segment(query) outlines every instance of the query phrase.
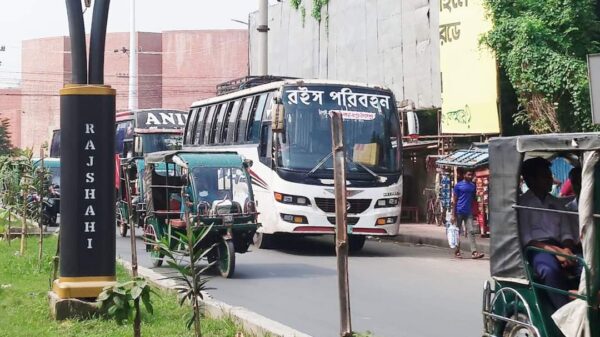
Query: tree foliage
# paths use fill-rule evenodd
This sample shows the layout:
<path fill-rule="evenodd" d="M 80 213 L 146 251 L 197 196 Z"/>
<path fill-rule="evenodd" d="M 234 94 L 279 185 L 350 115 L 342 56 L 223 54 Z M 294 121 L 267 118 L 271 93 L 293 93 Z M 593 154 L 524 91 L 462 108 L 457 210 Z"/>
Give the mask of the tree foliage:
<path fill-rule="evenodd" d="M 11 135 L 9 129 L 10 124 L 9 119 L 5 118 L 4 118 L 0 120 L 0 156 L 3 155 L 8 155 L 12 153 L 13 153 L 13 147 L 11 143 L 10 136 Z"/>
<path fill-rule="evenodd" d="M 600 29 L 595 11 L 596 0 L 507 0 L 503 1 L 485 0 L 484 3 L 494 27 L 482 37 L 482 43 L 494 51 L 501 66 L 505 71 L 518 96 L 521 108 L 514 116 L 515 122 L 526 124 L 535 133 L 581 131 L 592 130 L 586 59 L 586 55 L 600 51 L 599 38 Z"/>
<path fill-rule="evenodd" d="M 312 0 L 313 5 L 311 13 L 312 17 L 319 22 L 321 22 L 322 16 L 322 8 L 328 4 L 330 0 Z M 303 3 L 304 0 L 290 0 L 290 3 L 293 8 L 300 11 L 302 16 L 302 20 L 304 24 L 304 22 L 306 13 L 306 9 Z"/>

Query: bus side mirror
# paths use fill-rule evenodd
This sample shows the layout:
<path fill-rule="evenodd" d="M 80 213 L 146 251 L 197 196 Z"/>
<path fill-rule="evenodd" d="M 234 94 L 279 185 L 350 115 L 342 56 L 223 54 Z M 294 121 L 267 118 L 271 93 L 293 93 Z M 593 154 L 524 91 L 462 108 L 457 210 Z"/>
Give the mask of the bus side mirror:
<path fill-rule="evenodd" d="M 283 132 L 284 130 L 284 107 L 280 98 L 276 98 L 275 103 L 273 107 L 272 120 L 271 127 L 273 132 L 276 133 Z"/>

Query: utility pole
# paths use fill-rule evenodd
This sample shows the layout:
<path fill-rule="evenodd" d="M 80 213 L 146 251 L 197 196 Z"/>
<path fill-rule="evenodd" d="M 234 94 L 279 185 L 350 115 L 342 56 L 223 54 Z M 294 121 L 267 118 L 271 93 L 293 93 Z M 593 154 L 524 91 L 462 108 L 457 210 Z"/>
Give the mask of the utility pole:
<path fill-rule="evenodd" d="M 345 164 L 346 158 L 343 137 L 343 121 L 341 112 L 337 111 L 331 111 L 332 146 L 334 167 L 335 211 L 336 212 L 335 243 L 337 261 L 338 283 L 340 310 L 340 337 L 351 337 L 352 335 L 349 286 L 348 265 L 348 244 L 346 194 L 346 171 Z"/>
<path fill-rule="evenodd" d="M 138 77 L 137 42 L 137 38 L 135 22 L 135 0 L 130 0 L 130 37 L 129 60 L 129 96 L 128 107 L 130 111 L 138 110 Z"/>
<path fill-rule="evenodd" d="M 259 32 L 258 45 L 259 52 L 258 71 L 257 76 L 264 76 L 268 75 L 268 30 L 269 32 L 268 23 L 268 0 L 259 0 L 259 5 L 258 24 L 257 31 Z"/>

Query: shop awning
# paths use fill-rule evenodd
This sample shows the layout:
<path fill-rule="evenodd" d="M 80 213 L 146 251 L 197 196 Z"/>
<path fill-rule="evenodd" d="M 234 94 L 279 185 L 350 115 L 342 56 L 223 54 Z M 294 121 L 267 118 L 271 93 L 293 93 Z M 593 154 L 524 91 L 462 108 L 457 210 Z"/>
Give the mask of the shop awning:
<path fill-rule="evenodd" d="M 450 166 L 463 167 L 469 169 L 474 169 L 488 164 L 488 160 L 489 156 L 487 149 L 475 148 L 469 149 L 458 150 L 449 155 L 444 157 L 437 160 L 436 164 L 439 166 Z"/>
<path fill-rule="evenodd" d="M 403 142 L 403 150 L 408 151 L 417 151 L 428 150 L 437 149 L 438 145 L 438 141 L 434 140 L 430 141 L 421 141 L 407 142 Z"/>

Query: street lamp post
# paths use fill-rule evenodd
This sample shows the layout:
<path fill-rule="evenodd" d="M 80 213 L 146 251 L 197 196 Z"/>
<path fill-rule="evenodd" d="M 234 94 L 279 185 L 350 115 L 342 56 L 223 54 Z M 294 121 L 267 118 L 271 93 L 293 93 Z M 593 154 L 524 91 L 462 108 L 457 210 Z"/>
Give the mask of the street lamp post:
<path fill-rule="evenodd" d="M 137 38 L 135 23 L 135 0 L 130 0 L 130 36 L 129 59 L 129 96 L 128 107 L 130 111 L 138 110 L 138 90 L 137 92 L 138 81 Z"/>

